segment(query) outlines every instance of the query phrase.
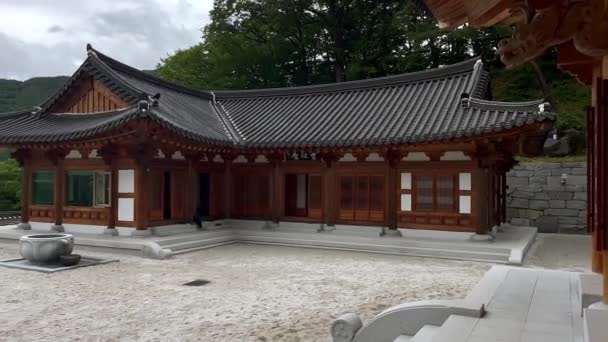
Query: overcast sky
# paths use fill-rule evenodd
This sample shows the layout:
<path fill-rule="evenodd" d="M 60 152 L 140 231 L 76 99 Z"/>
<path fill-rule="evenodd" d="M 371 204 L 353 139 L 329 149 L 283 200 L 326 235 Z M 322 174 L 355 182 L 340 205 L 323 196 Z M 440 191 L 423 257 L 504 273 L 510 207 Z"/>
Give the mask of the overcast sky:
<path fill-rule="evenodd" d="M 208 22 L 213 0 L 103 0 L 99 1 L 83 0 L 0 0 L 0 78 L 7 78 L 23 80 L 37 76 L 71 75 L 86 57 L 86 43 L 91 43 L 94 48 L 132 66 L 142 69 L 153 69 L 161 58 L 179 48 L 185 48 L 200 40 L 201 28 Z"/>

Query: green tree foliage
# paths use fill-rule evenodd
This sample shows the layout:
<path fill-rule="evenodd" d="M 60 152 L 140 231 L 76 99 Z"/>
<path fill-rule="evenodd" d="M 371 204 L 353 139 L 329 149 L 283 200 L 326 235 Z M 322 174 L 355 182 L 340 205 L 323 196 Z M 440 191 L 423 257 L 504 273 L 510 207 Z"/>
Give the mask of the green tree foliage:
<path fill-rule="evenodd" d="M 46 100 L 55 93 L 58 89 L 69 77 L 59 76 L 57 77 L 43 77 L 33 78 L 23 82 L 14 80 L 10 80 L 0 79 L 0 113 L 31 109 L 35 106 L 40 104 Z"/>
<path fill-rule="evenodd" d="M 21 171 L 16 161 L 12 159 L 7 159 L 9 160 L 0 161 L 0 210 L 13 209 L 18 209 L 20 205 L 21 184 L 20 183 Z"/>
<path fill-rule="evenodd" d="M 216 0 L 211 15 L 211 21 L 203 30 L 202 41 L 193 47 L 177 51 L 160 62 L 158 71 L 161 77 L 203 89 L 240 89 L 294 86 L 355 80 L 421 70 L 459 62 L 475 56 L 482 56 L 483 62 L 492 69 L 493 82 L 492 94 L 496 100 L 511 101 L 545 98 L 551 102 L 559 112 L 557 127 L 560 133 L 572 136 L 571 142 L 578 140 L 577 152 L 582 151 L 584 140 L 581 135 L 585 128 L 585 107 L 590 101 L 590 89 L 580 85 L 571 77 L 558 70 L 555 61 L 555 54 L 550 52 L 535 62 L 539 69 L 529 65 L 506 71 L 495 54 L 498 41 L 511 35 L 510 27 L 496 27 L 478 30 L 465 25 L 452 31 L 440 30 L 435 21 L 420 1 L 364 0 Z"/>

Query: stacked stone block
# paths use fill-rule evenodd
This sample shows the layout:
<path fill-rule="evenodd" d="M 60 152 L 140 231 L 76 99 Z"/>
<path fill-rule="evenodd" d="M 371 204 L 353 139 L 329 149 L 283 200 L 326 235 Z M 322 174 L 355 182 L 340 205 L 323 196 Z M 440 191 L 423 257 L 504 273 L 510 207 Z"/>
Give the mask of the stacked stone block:
<path fill-rule="evenodd" d="M 584 234 L 586 230 L 586 191 L 587 187 L 586 180 L 586 162 L 581 162 L 543 163 L 523 163 L 514 167 L 507 175 L 507 220 L 513 225 L 538 227 L 540 232 L 549 233 L 575 233 Z"/>

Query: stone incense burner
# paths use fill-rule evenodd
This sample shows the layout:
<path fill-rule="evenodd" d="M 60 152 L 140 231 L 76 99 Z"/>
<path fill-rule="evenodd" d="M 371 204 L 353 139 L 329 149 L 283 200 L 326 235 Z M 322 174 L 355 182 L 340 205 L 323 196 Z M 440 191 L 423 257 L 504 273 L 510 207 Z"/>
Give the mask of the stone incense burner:
<path fill-rule="evenodd" d="M 21 256 L 31 262 L 38 263 L 50 263 L 58 261 L 61 256 L 71 254 L 74 246 L 74 238 L 72 234 L 53 233 L 51 234 L 37 234 L 22 236 L 19 242 L 19 249 Z"/>

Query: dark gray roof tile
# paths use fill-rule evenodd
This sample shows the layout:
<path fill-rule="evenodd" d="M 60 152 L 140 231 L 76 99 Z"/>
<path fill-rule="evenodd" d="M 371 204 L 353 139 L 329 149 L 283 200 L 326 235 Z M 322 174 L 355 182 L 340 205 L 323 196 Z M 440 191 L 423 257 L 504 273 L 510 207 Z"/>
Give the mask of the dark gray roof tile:
<path fill-rule="evenodd" d="M 486 100 L 489 84 L 489 74 L 483 70 L 480 59 L 475 59 L 436 69 L 400 75 L 358 81 L 290 88 L 233 91 L 199 91 L 157 78 L 119 62 L 90 48 L 87 60 L 56 94 L 43 104 L 43 111 L 37 114 L 25 113 L 11 113 L 0 116 L 0 143 L 66 140 L 91 136 L 119 126 L 142 113 L 133 107 L 108 113 L 76 115 L 72 114 L 54 114 L 46 112 L 67 90 L 82 73 L 88 73 L 101 80 L 132 106 L 142 99 L 147 99 L 155 94 L 161 95 L 158 105 L 145 114 L 168 129 L 191 139 L 217 145 L 234 145 L 246 147 L 320 147 L 411 143 L 467 137 L 507 129 L 545 120 L 554 120 L 553 114 L 539 110 L 540 101 L 509 103 Z M 463 92 L 471 95 L 469 108 L 461 108 L 460 97 Z"/>

